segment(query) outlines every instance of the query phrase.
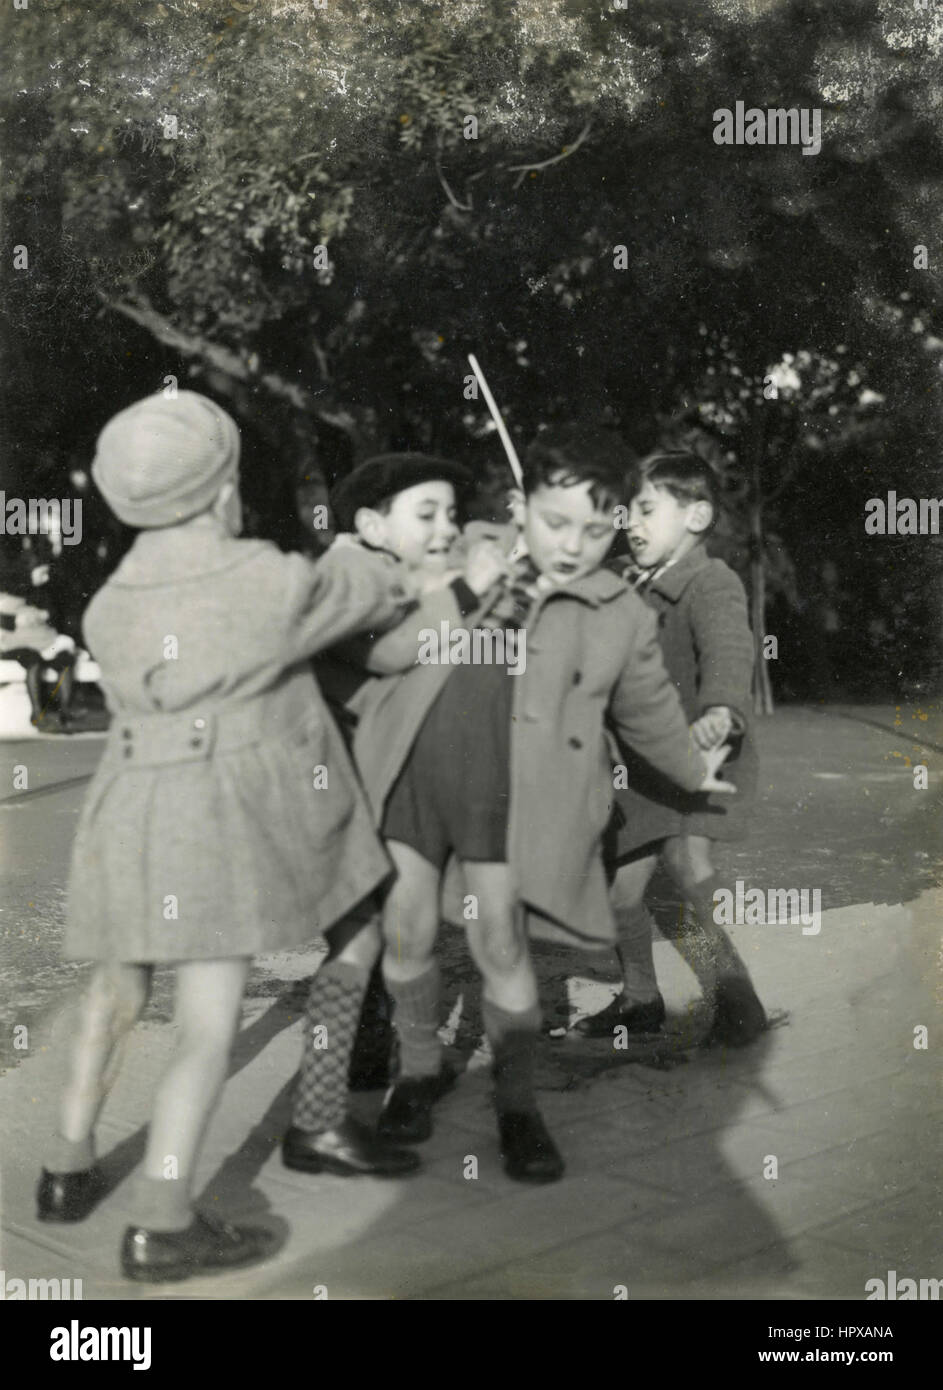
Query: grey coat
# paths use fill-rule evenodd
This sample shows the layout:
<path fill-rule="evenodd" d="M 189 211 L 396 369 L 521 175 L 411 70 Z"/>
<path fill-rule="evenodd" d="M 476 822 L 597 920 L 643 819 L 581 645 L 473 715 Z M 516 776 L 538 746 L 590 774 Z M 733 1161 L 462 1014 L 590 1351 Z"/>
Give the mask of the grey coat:
<path fill-rule="evenodd" d="M 403 615 L 404 595 L 395 564 L 335 546 L 316 564 L 262 542 L 229 539 L 198 527 L 145 531 L 85 612 L 85 642 L 98 662 L 113 719 L 107 746 L 82 810 L 73 853 L 65 950 L 69 958 L 151 962 L 247 955 L 301 943 L 320 934 L 384 879 L 390 867 L 343 743 L 309 670 L 308 657 L 355 632 L 388 626 Z"/>

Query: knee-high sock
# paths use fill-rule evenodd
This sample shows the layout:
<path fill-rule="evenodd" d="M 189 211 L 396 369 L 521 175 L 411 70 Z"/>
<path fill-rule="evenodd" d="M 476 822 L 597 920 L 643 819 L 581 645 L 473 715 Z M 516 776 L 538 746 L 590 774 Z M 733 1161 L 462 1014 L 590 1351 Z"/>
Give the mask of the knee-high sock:
<path fill-rule="evenodd" d="M 724 886 L 718 875 L 713 875 L 697 884 L 694 892 L 689 892 L 688 898 L 694 910 L 696 925 L 685 938 L 689 953 L 689 962 L 703 988 L 712 990 L 720 976 L 732 974 L 748 977 L 748 971 L 728 934 L 714 919 L 714 891 Z"/>
<path fill-rule="evenodd" d="M 293 1125 L 309 1132 L 322 1132 L 334 1128 L 343 1121 L 347 1113 L 349 1064 L 370 972 L 368 968 L 330 960 L 319 970 L 312 983 L 305 1012 L 305 1039 L 293 1110 Z M 324 1027 L 326 1034 L 315 1033 L 318 1027 Z"/>
<path fill-rule="evenodd" d="M 438 1036 L 441 1002 L 440 970 L 437 961 L 433 960 L 421 975 L 409 981 L 396 981 L 384 975 L 386 987 L 393 1001 L 394 1011 L 393 1019 L 399 1043 L 399 1073 L 401 1078 L 438 1075 L 441 1065 L 442 1046 Z"/>
<path fill-rule="evenodd" d="M 361 1012 L 351 1058 L 351 1075 L 361 1070 L 367 1070 L 380 1064 L 388 1065 L 392 1048 L 392 1002 L 384 985 L 381 963 L 379 959 L 372 969 Z"/>
<path fill-rule="evenodd" d="M 511 1012 L 500 1007 L 485 997 L 482 1002 L 485 1031 L 494 1055 L 495 1107 L 500 1114 L 512 1111 L 532 1113 L 536 1111 L 535 1076 L 537 1042 L 541 1019 L 538 1005 L 521 1012 Z"/>
<path fill-rule="evenodd" d="M 634 907 L 616 909 L 618 940 L 618 951 L 623 970 L 623 996 L 629 1003 L 641 1003 L 656 1000 L 659 994 L 653 956 L 653 921 L 644 903 Z"/>

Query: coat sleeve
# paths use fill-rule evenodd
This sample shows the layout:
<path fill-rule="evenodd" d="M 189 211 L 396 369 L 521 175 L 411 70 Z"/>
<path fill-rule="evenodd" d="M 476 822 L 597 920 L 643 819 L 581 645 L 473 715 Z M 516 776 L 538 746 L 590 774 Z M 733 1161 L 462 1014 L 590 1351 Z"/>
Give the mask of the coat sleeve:
<path fill-rule="evenodd" d="M 717 562 L 707 568 L 692 587 L 690 617 L 698 659 L 698 709 L 701 714 L 710 706 L 728 706 L 744 721 L 751 707 L 751 686 L 754 663 L 754 645 L 748 618 L 746 594 L 739 578 L 727 565 Z"/>
<path fill-rule="evenodd" d="M 655 615 L 634 593 L 626 596 L 632 624 L 628 656 L 610 699 L 609 716 L 616 734 L 645 760 L 686 791 L 698 790 L 707 768 L 692 740 L 678 694 L 665 669 L 658 639 Z"/>
<path fill-rule="evenodd" d="M 285 556 L 287 644 L 296 661 L 314 655 L 358 633 L 382 632 L 399 622 L 415 603 L 405 587 L 399 562 L 383 554 L 353 547 L 339 547 L 335 544 L 321 559 L 312 562 L 299 555 Z"/>
<path fill-rule="evenodd" d="M 438 634 L 440 622 L 447 621 L 453 628 L 463 621 L 458 602 L 452 589 L 445 587 L 424 594 L 404 619 L 395 626 L 380 634 L 366 634 L 346 641 L 337 653 L 351 664 L 377 675 L 396 674 L 416 665 L 420 643 L 419 634 L 423 629 L 432 628 Z"/>

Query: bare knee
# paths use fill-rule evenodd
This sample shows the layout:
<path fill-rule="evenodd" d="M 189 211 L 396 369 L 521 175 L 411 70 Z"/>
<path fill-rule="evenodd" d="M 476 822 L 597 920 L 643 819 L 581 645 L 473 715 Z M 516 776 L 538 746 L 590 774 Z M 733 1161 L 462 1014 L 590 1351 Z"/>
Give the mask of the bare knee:
<path fill-rule="evenodd" d="M 98 967 L 92 980 L 88 1000 L 88 1013 L 92 1027 L 102 1033 L 119 1036 L 134 1026 L 146 1006 L 150 984 L 150 971 L 147 967 L 119 964 Z"/>
<path fill-rule="evenodd" d="M 527 952 L 523 922 L 513 918 L 503 918 L 482 923 L 479 938 L 479 965 L 484 972 L 504 975 L 512 973 L 519 967 Z"/>

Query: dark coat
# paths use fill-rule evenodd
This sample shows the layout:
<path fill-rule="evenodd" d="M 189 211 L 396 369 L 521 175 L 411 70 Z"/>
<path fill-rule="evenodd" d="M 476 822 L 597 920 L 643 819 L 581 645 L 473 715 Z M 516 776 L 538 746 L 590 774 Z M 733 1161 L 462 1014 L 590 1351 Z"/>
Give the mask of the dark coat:
<path fill-rule="evenodd" d="M 739 719 L 743 733 L 732 741 L 732 753 L 724 765 L 723 776 L 739 789 L 734 797 L 703 794 L 686 795 L 639 762 L 630 749 L 624 749 L 629 788 L 615 790 L 617 808 L 613 855 L 617 859 L 651 842 L 673 835 L 696 835 L 718 840 L 743 839 L 752 817 L 758 777 L 758 762 L 754 739 L 751 686 L 755 656 L 744 588 L 736 574 L 722 560 L 710 557 L 701 545 L 652 581 L 643 596 L 657 618 L 659 638 L 667 671 L 679 694 L 688 722 L 693 722 L 711 706 L 728 706 Z"/>

